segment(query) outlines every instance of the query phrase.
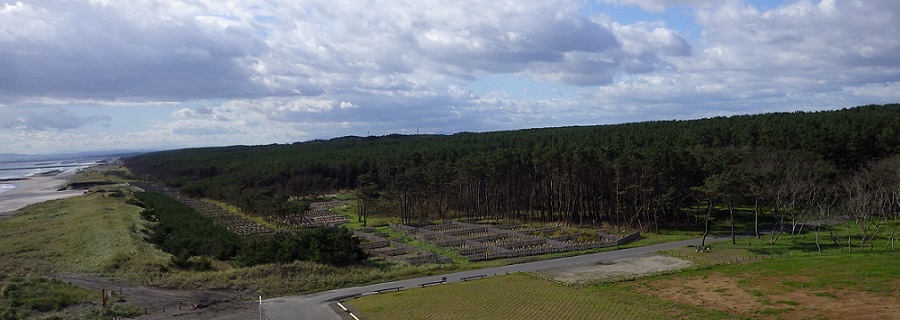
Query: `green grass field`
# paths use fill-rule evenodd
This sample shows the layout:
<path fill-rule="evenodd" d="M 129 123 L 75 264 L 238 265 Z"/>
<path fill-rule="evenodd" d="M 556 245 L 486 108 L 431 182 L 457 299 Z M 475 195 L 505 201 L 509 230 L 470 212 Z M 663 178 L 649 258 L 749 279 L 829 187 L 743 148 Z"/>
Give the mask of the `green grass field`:
<path fill-rule="evenodd" d="M 684 271 L 675 274 L 651 277 L 618 283 L 606 283 L 580 288 L 565 286 L 525 274 L 517 274 L 493 277 L 482 280 L 450 284 L 363 297 L 348 302 L 363 319 L 578 319 L 603 318 L 628 319 L 660 319 L 783 318 L 842 319 L 855 312 L 860 316 L 867 313 L 889 315 L 900 310 L 900 281 L 897 277 L 900 272 L 900 253 L 892 250 L 856 253 L 773 259 Z"/>
<path fill-rule="evenodd" d="M 449 284 L 369 296 L 354 300 L 349 304 L 365 319 L 373 320 L 384 319 L 668 319 L 677 318 L 708 319 L 729 319 L 736 318 L 725 312 L 706 310 L 624 290 L 616 286 L 596 287 L 577 289 L 554 283 L 526 274 L 511 274 L 473 281 Z"/>

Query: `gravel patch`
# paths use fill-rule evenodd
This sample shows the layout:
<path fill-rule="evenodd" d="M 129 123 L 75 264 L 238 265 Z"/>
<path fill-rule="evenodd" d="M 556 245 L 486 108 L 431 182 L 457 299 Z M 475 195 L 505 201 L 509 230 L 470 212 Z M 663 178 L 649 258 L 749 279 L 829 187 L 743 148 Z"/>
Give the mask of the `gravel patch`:
<path fill-rule="evenodd" d="M 585 283 L 600 280 L 619 278 L 629 276 L 637 276 L 666 271 L 684 269 L 689 267 L 693 264 L 687 260 L 667 256 L 657 255 L 646 256 L 605 261 L 600 261 L 596 263 L 588 265 L 580 265 L 568 267 L 547 269 L 536 272 L 539 275 L 563 283 L 570 284 Z"/>

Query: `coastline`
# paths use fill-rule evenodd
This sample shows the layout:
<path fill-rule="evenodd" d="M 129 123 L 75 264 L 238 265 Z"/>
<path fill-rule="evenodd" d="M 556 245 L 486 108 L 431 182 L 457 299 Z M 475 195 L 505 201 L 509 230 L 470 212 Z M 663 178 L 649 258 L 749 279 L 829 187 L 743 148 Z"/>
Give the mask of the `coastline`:
<path fill-rule="evenodd" d="M 83 194 L 84 190 L 69 190 L 57 191 L 76 173 L 72 172 L 62 172 L 55 175 L 40 174 L 31 176 L 27 178 L 10 181 L 5 181 L 6 184 L 14 184 L 16 188 L 0 193 L 0 218 L 4 218 L 13 214 L 20 209 L 26 206 L 47 201 L 65 198 Z"/>

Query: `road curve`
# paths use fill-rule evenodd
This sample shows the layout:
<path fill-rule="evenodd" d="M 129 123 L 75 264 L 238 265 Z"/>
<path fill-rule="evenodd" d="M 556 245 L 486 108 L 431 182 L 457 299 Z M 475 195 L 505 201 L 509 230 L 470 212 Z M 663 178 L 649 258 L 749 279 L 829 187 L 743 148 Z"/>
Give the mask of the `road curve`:
<path fill-rule="evenodd" d="M 417 287 L 424 283 L 440 281 L 445 278 L 447 282 L 456 282 L 463 278 L 485 275 L 490 276 L 509 273 L 526 272 L 562 267 L 592 264 L 599 262 L 635 257 L 654 253 L 658 251 L 678 248 L 690 245 L 699 245 L 700 239 L 693 239 L 597 253 L 540 261 L 445 274 L 356 287 L 338 289 L 303 295 L 274 298 L 263 300 L 262 305 L 266 318 L 272 320 L 294 320 L 298 319 L 323 320 L 339 320 L 343 318 L 334 311 L 329 305 L 332 299 L 359 294 L 363 295 L 373 293 L 378 290 L 396 288 L 408 289 Z M 719 242 L 730 239 L 730 237 L 708 237 L 707 243 Z"/>

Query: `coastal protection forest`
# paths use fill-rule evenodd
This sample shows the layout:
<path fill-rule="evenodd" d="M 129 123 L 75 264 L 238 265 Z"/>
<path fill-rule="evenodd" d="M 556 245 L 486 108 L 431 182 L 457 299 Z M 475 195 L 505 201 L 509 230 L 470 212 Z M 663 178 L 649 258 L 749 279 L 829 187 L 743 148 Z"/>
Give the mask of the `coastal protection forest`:
<path fill-rule="evenodd" d="M 239 207 L 244 213 L 275 221 L 309 207 L 309 199 L 328 194 L 352 192 L 358 200 L 358 220 L 365 226 L 370 218 L 395 218 L 406 224 L 447 219 L 474 221 L 512 221 L 586 227 L 608 227 L 656 232 L 663 228 L 704 229 L 711 222 L 731 220 L 731 233 L 771 233 L 773 242 L 783 233 L 798 233 L 804 224 L 824 226 L 844 221 L 858 221 L 861 245 L 877 234 L 894 239 L 894 227 L 882 228 L 883 222 L 897 220 L 900 197 L 900 104 L 861 106 L 837 111 L 777 113 L 723 117 L 685 121 L 666 121 L 445 135 L 396 135 L 361 137 L 354 136 L 281 145 L 196 148 L 143 154 L 124 161 L 136 176 L 165 183 L 192 197 L 216 199 Z M 735 227 L 734 211 L 752 212 L 752 222 Z M 838 233 L 831 232 L 829 241 L 839 243 Z M 765 231 L 758 221 L 768 221 Z"/>

